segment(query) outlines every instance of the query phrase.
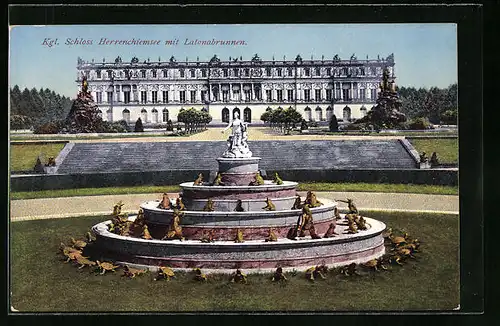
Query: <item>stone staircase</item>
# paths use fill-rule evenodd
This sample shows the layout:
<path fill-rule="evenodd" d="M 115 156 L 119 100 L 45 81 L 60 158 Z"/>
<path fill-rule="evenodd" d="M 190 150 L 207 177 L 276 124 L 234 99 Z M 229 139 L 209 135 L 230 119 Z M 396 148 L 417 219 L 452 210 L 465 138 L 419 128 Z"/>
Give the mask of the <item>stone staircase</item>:
<path fill-rule="evenodd" d="M 158 142 L 76 143 L 60 164 L 57 172 L 61 174 L 134 171 L 197 170 L 215 170 L 219 167 L 216 160 L 226 148 L 226 142 Z M 398 140 L 323 140 L 318 141 L 260 141 L 248 142 L 254 156 L 261 157 L 260 168 L 266 170 L 286 170 L 309 169 L 313 170 L 336 169 L 415 169 L 415 163 L 413 158 Z"/>

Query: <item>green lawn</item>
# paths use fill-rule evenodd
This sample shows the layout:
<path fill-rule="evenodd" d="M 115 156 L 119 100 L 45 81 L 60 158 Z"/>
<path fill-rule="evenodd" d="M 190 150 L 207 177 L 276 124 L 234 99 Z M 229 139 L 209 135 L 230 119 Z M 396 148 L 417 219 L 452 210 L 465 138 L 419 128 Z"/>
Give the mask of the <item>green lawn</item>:
<path fill-rule="evenodd" d="M 419 153 L 425 152 L 430 159 L 432 153 L 436 152 L 440 163 L 449 164 L 458 164 L 458 139 L 449 139 L 445 138 L 441 139 L 437 138 L 431 139 L 414 139 L 410 137 L 406 137 Z"/>
<path fill-rule="evenodd" d="M 419 185 L 407 184 L 380 184 L 358 183 L 299 183 L 298 191 L 334 191 L 345 192 L 349 191 L 366 192 L 414 193 L 435 194 L 458 195 L 458 187 L 448 186 Z M 10 192 L 10 200 L 41 198 L 70 197 L 75 196 L 109 195 L 130 194 L 176 192 L 180 191 L 180 187 L 176 185 L 169 185 L 167 186 L 145 186 L 123 187 L 87 188 L 36 191 L 16 192 Z"/>
<path fill-rule="evenodd" d="M 65 145 L 66 144 L 60 143 L 54 144 L 13 144 L 10 146 L 11 164 L 11 172 L 20 171 L 32 171 L 36 163 L 37 158 L 40 154 L 44 154 L 46 160 L 49 156 L 56 157 Z"/>
<path fill-rule="evenodd" d="M 346 277 L 334 272 L 327 273 L 327 279 L 309 283 L 301 272 L 294 276 L 288 274 L 289 282 L 284 285 L 270 283 L 270 274 L 250 274 L 248 285 L 230 284 L 227 276 L 214 276 L 205 284 L 194 283 L 190 278 L 190 274 L 180 274 L 169 282 L 152 280 L 152 274 L 133 279 L 121 278 L 122 270 L 102 276 L 97 276 L 86 268 L 82 270 L 63 262 L 57 248 L 61 241 L 69 242 L 69 237 L 82 235 L 94 224 L 105 219 L 104 217 L 92 217 L 16 222 L 11 223 L 11 302 L 14 308 L 23 312 L 135 311 L 223 311 L 314 310 L 318 311 L 387 310 L 451 310 L 459 305 L 459 215 L 366 212 L 367 216 L 382 220 L 390 227 L 405 230 L 422 241 L 421 251 L 417 255 L 417 260 L 409 262 L 402 267 L 396 266 L 385 272 L 363 272 L 362 276 Z"/>

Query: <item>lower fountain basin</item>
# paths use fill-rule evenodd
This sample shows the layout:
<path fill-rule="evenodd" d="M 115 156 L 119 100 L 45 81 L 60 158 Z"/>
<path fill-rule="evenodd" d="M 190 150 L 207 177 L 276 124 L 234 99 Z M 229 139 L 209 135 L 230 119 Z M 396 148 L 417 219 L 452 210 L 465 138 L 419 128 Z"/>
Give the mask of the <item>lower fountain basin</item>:
<path fill-rule="evenodd" d="M 105 257 L 120 262 L 148 266 L 157 266 L 161 264 L 175 268 L 200 268 L 220 270 L 226 270 L 239 268 L 257 271 L 279 267 L 290 268 L 300 268 L 313 265 L 324 264 L 328 266 L 340 266 L 354 262 L 358 263 L 382 256 L 385 252 L 384 240 L 381 233 L 386 229 L 385 223 L 366 217 L 366 222 L 370 225 L 370 229 L 354 234 L 345 234 L 346 226 L 339 226 L 338 231 L 339 235 L 332 238 L 312 239 L 308 237 L 293 240 L 281 238 L 276 242 L 266 242 L 262 240 L 253 240 L 237 243 L 226 241 L 218 241 L 206 244 L 196 240 L 174 240 L 170 241 L 162 240 L 148 240 L 117 235 L 108 231 L 108 221 L 97 224 L 92 229 L 97 238 L 96 242 Z"/>

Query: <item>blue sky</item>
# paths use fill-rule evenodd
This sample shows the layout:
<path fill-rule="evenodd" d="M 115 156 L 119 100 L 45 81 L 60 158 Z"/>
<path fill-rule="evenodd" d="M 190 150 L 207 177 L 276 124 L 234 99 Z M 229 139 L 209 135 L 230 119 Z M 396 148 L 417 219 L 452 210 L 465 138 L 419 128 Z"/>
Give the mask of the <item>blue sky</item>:
<path fill-rule="evenodd" d="M 160 56 L 163 62 L 173 55 L 179 60 L 197 60 L 208 60 L 215 54 L 225 61 L 229 56 L 250 59 L 256 52 L 263 60 L 278 59 L 294 59 L 298 53 L 305 59 L 325 57 L 331 59 L 336 53 L 343 59 L 348 59 L 354 52 L 358 59 L 384 57 L 394 52 L 397 83 L 402 86 L 427 87 L 446 87 L 457 81 L 457 37 L 455 24 L 282 24 L 246 25 L 78 25 L 56 26 L 10 26 L 10 41 L 9 84 L 23 87 L 49 88 L 69 97 L 76 97 L 76 64 L 78 55 L 88 62 L 93 58 L 96 62 L 113 61 L 119 55 L 126 62 L 136 55 L 141 62 L 149 58 L 156 62 Z M 161 40 L 160 45 L 98 45 L 100 38 Z M 246 45 L 231 46 L 225 45 L 184 45 L 185 39 L 213 40 L 244 40 Z M 93 45 L 65 45 L 67 38 L 93 40 Z M 51 47 L 42 44 L 46 38 L 57 39 L 59 44 Z M 179 39 L 178 46 L 165 45 L 163 41 Z"/>

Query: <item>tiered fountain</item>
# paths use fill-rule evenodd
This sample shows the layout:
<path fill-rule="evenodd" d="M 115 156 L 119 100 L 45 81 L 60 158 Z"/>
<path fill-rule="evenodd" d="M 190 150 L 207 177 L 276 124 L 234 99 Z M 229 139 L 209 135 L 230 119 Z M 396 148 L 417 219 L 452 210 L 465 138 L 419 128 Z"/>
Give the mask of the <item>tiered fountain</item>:
<path fill-rule="evenodd" d="M 322 237 L 332 223 L 336 223 L 335 236 L 314 239 L 309 235 L 292 239 L 288 235 L 291 228 L 296 228 L 302 209 L 292 209 L 297 196 L 297 182 L 283 181 L 280 185 L 267 179 L 262 185 L 254 185 L 260 158 L 252 156 L 247 144 L 247 125 L 236 116 L 225 130 L 232 128 L 232 134 L 228 140 L 228 148 L 218 160 L 219 166 L 220 184 L 187 182 L 180 184 L 182 191 L 179 195 L 185 206 L 180 222 L 184 239 L 162 240 L 168 229 L 177 210 L 161 208 L 159 200 L 148 201 L 141 205 L 152 239 L 116 235 L 108 230 L 109 221 L 95 225 L 92 230 L 96 235 L 98 245 L 104 256 L 117 262 L 154 268 L 160 265 L 181 269 L 198 267 L 219 272 L 228 272 L 238 268 L 248 272 L 269 271 L 279 267 L 301 270 L 316 265 L 337 266 L 364 262 L 382 256 L 385 250 L 382 234 L 386 225 L 376 220 L 365 217 L 368 229 L 348 235 L 346 219 L 335 220 L 334 212 L 337 202 L 319 197 L 322 206 L 310 208 L 316 234 Z M 277 208 L 271 212 L 263 209 L 268 197 Z M 203 211 L 209 199 L 213 201 L 213 211 Z M 213 242 L 201 242 L 202 237 L 211 233 L 213 237 Z M 277 237 L 277 241 L 266 241 L 272 230 Z M 244 242 L 234 242 L 239 232 L 243 235 Z M 238 203 L 242 209 L 235 210 Z"/>

